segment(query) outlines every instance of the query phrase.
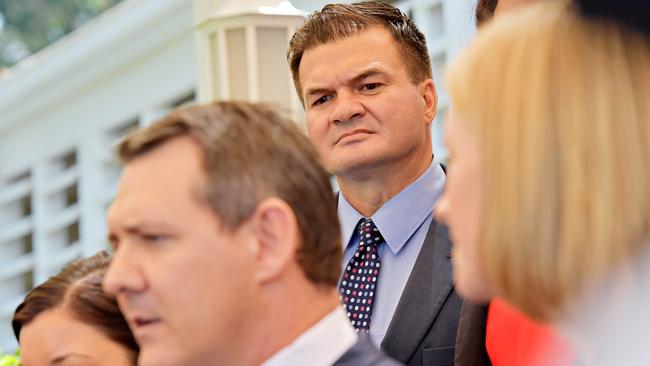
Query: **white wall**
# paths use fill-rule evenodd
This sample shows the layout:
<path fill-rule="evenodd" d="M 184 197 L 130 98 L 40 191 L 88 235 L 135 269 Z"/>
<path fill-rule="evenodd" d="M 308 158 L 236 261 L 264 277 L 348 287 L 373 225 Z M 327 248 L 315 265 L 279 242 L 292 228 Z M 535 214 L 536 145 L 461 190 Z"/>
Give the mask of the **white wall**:
<path fill-rule="evenodd" d="M 196 81 L 196 65 L 191 0 L 127 0 L 55 45 L 12 70 L 0 83 L 0 210 L 0 349 L 13 349 L 15 345 L 9 321 L 17 304 L 21 301 L 26 291 L 60 269 L 62 265 L 77 257 L 90 255 L 106 247 L 104 212 L 112 196 L 119 171 L 112 155 L 112 144 L 126 131 L 124 127 L 144 124 L 185 99 L 193 98 Z"/>

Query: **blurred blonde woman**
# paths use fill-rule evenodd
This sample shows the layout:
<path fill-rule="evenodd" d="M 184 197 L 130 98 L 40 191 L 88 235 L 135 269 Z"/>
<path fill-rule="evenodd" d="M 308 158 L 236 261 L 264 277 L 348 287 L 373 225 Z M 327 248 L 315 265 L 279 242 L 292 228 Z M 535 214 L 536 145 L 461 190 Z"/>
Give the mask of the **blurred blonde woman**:
<path fill-rule="evenodd" d="M 633 0 L 608 2 L 584 16 L 578 9 L 578 5 L 564 1 L 543 2 L 503 16 L 482 28 L 474 42 L 449 70 L 448 83 L 453 105 L 446 137 L 451 159 L 446 190 L 436 212 L 450 225 L 454 244 L 453 262 L 456 287 L 467 298 L 481 302 L 498 295 L 534 319 L 560 324 L 576 344 L 581 360 L 587 363 L 605 364 L 597 338 L 589 334 L 594 330 L 585 319 L 604 318 L 631 320 L 629 305 L 638 293 L 650 292 L 650 276 L 637 259 L 647 256 L 650 236 L 650 40 L 647 32 L 648 12 L 639 15 Z M 609 308 L 599 309 L 600 301 L 589 302 L 597 289 L 611 290 L 628 305 L 608 304 Z M 624 277 L 627 281 L 623 287 L 618 286 Z"/>

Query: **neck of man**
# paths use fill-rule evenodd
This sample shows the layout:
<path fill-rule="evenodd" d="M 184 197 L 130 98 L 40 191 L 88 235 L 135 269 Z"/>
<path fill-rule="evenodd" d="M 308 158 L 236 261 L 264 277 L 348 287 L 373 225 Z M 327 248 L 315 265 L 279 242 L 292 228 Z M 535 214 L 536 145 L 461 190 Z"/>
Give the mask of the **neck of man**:
<path fill-rule="evenodd" d="M 341 174 L 336 177 L 341 191 L 344 195 L 347 201 L 360 213 L 365 217 L 370 217 L 389 200 L 398 194 L 405 188 L 419 178 L 426 170 L 430 165 L 432 161 L 432 155 L 430 149 L 425 158 L 410 159 L 408 162 L 400 161 L 396 164 L 382 164 L 366 169 L 361 169 L 355 170 L 348 174 Z"/>
<path fill-rule="evenodd" d="M 282 349 L 288 346 L 306 331 L 320 321 L 339 306 L 339 301 L 336 287 L 315 286 L 311 284 L 295 291 L 285 291 L 281 289 L 275 289 L 274 300 L 265 301 L 265 309 L 257 324 L 255 338 L 248 344 L 247 353 L 251 356 L 247 362 L 238 363 L 244 365 L 260 365 Z"/>

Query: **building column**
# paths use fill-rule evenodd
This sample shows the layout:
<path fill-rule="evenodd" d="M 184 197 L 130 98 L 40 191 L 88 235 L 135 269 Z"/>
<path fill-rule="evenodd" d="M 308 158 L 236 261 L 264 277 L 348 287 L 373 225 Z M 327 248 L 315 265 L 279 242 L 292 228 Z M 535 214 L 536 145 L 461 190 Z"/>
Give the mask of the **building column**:
<path fill-rule="evenodd" d="M 194 16 L 197 42 L 198 82 L 198 101 L 207 102 L 215 99 L 257 101 L 269 102 L 291 111 L 294 119 L 302 120 L 302 108 L 295 92 L 286 58 L 286 52 L 289 40 L 295 31 L 304 21 L 306 13 L 293 7 L 289 1 L 267 0 L 194 0 Z"/>

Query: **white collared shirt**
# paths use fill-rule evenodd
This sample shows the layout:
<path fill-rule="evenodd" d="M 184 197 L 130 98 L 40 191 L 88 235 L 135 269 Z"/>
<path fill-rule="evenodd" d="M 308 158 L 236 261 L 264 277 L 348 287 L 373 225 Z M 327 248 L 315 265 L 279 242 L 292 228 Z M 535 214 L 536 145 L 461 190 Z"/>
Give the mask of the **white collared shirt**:
<path fill-rule="evenodd" d="M 335 309 L 306 331 L 297 338 L 290 344 L 269 358 L 262 366 L 295 366 L 299 365 L 322 366 L 330 366 L 336 361 L 356 343 L 358 337 L 346 314 L 339 305 Z"/>

